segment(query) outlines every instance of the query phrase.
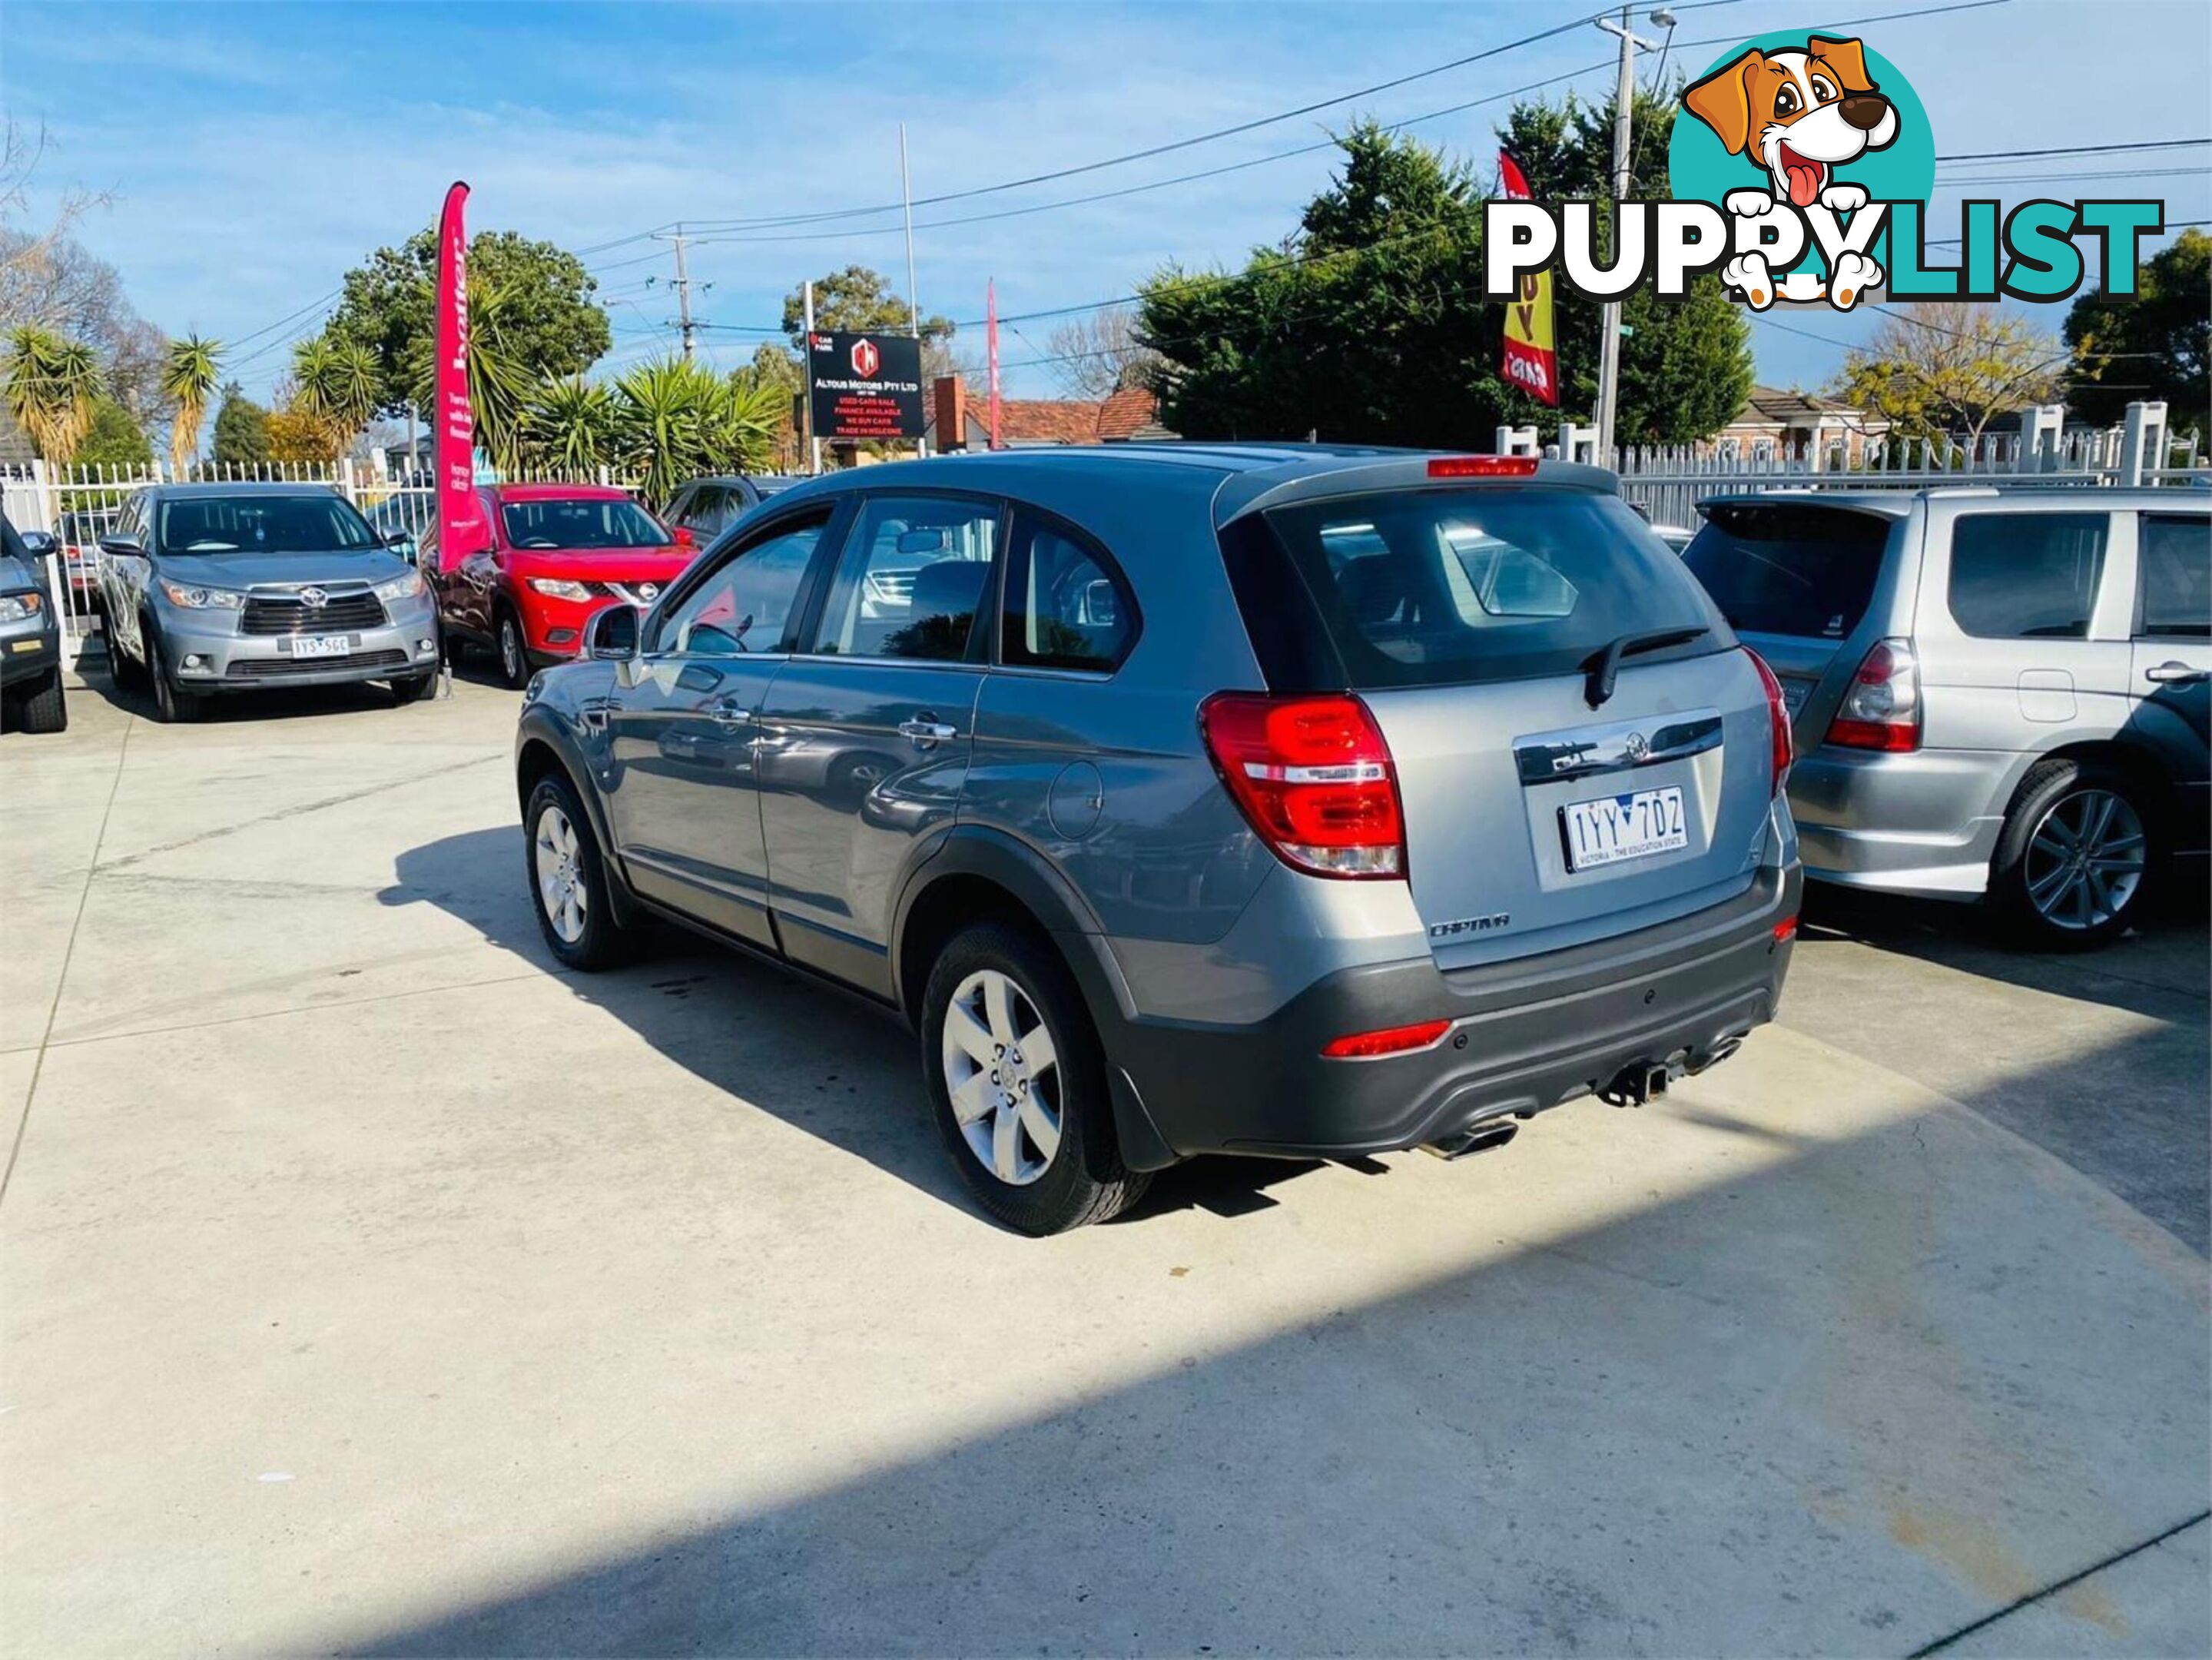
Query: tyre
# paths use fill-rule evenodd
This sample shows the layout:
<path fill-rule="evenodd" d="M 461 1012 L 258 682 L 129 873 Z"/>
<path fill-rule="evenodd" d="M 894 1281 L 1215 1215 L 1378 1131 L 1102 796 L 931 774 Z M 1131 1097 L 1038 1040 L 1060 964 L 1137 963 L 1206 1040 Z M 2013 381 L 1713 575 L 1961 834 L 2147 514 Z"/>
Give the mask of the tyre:
<path fill-rule="evenodd" d="M 22 728 L 27 733 L 53 733 L 66 730 L 67 713 L 61 671 L 58 666 L 19 695 Z"/>
<path fill-rule="evenodd" d="M 496 657 L 501 682 L 513 690 L 526 688 L 532 674 L 522 628 L 517 615 L 511 608 L 503 607 L 498 612 L 495 625 Z"/>
<path fill-rule="evenodd" d="M 2038 763 L 2025 778 L 2007 818 L 1993 863 L 1990 898 L 2011 933 L 2023 943 L 2051 950 L 2087 949 L 2106 943 L 2124 933 L 2138 913 L 2157 865 L 2154 816 L 2140 787 L 2123 772 L 2099 763 L 2061 758 Z"/>
<path fill-rule="evenodd" d="M 393 680 L 391 684 L 395 707 L 404 707 L 428 696 L 434 685 L 437 672 L 434 670 L 429 672 Z"/>
<path fill-rule="evenodd" d="M 532 794 L 524 816 L 526 872 L 535 914 L 549 947 L 564 964 L 589 972 L 615 966 L 634 955 L 639 930 L 621 927 L 613 914 L 603 859 L 589 820 L 567 777 L 556 773 L 542 779 Z"/>
<path fill-rule="evenodd" d="M 125 650 L 112 630 L 107 632 L 106 647 L 112 682 L 119 690 L 134 691 L 144 689 L 143 664 Z"/>
<path fill-rule="evenodd" d="M 155 701 L 156 719 L 165 724 L 181 724 L 198 721 L 204 712 L 203 697 L 178 689 L 173 682 L 164 647 L 150 623 L 142 624 L 142 635 L 147 652 L 145 666 Z"/>
<path fill-rule="evenodd" d="M 924 1069 L 941 1136 L 964 1181 L 989 1214 L 1022 1232 L 1042 1237 L 1103 1220 L 1136 1202 L 1150 1177 L 1125 1170 L 1115 1138 L 1100 1044 L 1073 978 L 1058 956 L 1034 934 L 1002 921 L 969 927 L 951 939 L 938 956 L 923 993 L 921 1041 Z"/>

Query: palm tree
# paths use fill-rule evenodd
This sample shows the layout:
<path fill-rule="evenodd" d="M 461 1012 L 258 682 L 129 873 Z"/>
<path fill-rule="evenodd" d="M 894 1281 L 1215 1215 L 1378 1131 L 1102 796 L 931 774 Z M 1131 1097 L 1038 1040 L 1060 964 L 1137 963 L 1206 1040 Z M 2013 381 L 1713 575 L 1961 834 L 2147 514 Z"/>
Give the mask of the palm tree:
<path fill-rule="evenodd" d="M 301 343 L 293 352 L 298 409 L 324 424 L 333 439 L 333 447 L 342 451 L 374 417 L 379 400 L 379 363 L 374 355 L 356 342 L 332 340 L 325 334 Z"/>
<path fill-rule="evenodd" d="M 710 371 L 672 356 L 638 364 L 617 381 L 625 447 L 629 459 L 639 468 L 643 494 L 654 505 L 665 503 L 677 488 L 698 473 L 708 449 L 708 434 L 714 424 L 712 404 L 714 388 L 722 384 Z"/>
<path fill-rule="evenodd" d="M 532 465 L 572 476 L 587 476 L 617 458 L 622 414 L 614 392 L 605 384 L 590 383 L 577 376 L 545 380 L 522 414 L 523 436 Z"/>
<path fill-rule="evenodd" d="M 11 416 L 30 437 L 40 455 L 51 462 L 66 462 L 83 439 L 91 424 L 94 403 L 104 389 L 106 379 L 98 357 L 89 346 L 33 325 L 19 326 L 9 334 L 4 388 Z"/>
<path fill-rule="evenodd" d="M 224 350 L 222 342 L 190 333 L 170 342 L 161 381 L 161 392 L 177 404 L 170 445 L 172 467 L 176 477 L 182 478 L 198 452 L 200 431 L 209 399 L 218 386 L 221 357 Z"/>
<path fill-rule="evenodd" d="M 533 392 L 530 373 L 510 337 L 515 324 L 512 291 L 486 281 L 471 281 L 469 290 L 470 333 L 467 377 L 477 446 L 488 453 L 501 469 L 512 473 L 521 465 L 523 412 Z M 436 411 L 434 356 L 426 350 L 416 364 L 414 394 L 420 407 Z"/>

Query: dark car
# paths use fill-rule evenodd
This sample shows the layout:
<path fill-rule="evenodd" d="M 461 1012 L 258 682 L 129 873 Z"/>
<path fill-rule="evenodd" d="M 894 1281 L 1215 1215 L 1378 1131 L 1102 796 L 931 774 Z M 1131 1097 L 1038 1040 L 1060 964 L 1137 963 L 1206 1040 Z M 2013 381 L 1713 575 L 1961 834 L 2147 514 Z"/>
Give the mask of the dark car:
<path fill-rule="evenodd" d="M 681 488 L 670 501 L 663 519 L 680 535 L 688 535 L 699 545 L 705 546 L 761 502 L 801 481 L 776 476 L 726 475 L 696 478 Z"/>
<path fill-rule="evenodd" d="M 58 621 L 54 611 L 46 562 L 54 556 L 56 544 L 52 537 L 38 536 L 39 547 L 29 545 L 3 515 L 0 515 L 0 711 L 19 721 L 26 732 L 45 733 L 65 730 L 67 716 L 63 682 Z"/>
<path fill-rule="evenodd" d="M 725 532 L 649 610 L 605 605 L 587 623 L 587 660 L 537 677 L 520 721 L 517 781 L 530 891 L 553 955 L 578 970 L 611 964 L 659 914 L 882 999 L 913 1020 L 945 1146 L 983 1207 L 1014 1227 L 1042 1233 L 1103 1219 L 1133 1200 L 1150 1171 L 1205 1152 L 1340 1158 L 1423 1146 L 1450 1157 L 1508 1141 L 1523 1120 L 1583 1095 L 1636 1102 L 1723 1059 L 1773 1013 L 1791 953 L 1801 878 L 1784 788 L 1791 755 L 1780 689 L 1684 569 L 1621 502 L 1610 472 L 1529 459 L 1298 446 L 1120 445 L 873 465 L 794 487 Z"/>

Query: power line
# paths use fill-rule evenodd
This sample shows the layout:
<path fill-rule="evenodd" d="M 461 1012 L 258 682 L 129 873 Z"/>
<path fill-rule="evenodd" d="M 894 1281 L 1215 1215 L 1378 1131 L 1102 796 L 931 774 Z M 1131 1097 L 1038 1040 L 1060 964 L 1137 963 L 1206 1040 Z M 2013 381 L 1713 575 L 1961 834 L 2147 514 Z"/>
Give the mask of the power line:
<path fill-rule="evenodd" d="M 1936 159 L 1939 163 L 1948 162 L 2109 153 L 2136 150 L 2193 147 L 2212 144 L 2212 136 L 2192 138 L 2065 146 L 2040 149 L 1939 155 Z"/>

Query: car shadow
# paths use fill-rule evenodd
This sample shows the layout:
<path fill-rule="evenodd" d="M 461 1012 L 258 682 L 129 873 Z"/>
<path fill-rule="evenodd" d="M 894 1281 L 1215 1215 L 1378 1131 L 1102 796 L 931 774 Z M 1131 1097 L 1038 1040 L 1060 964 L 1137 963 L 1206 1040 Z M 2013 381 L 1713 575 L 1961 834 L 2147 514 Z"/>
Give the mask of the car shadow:
<path fill-rule="evenodd" d="M 545 946 L 525 882 L 518 826 L 468 831 L 412 848 L 398 857 L 393 884 L 378 894 L 384 905 L 432 904 L 474 927 L 491 946 L 558 976 L 580 1000 L 614 1016 L 657 1052 L 718 1088 L 983 1220 L 956 1174 L 934 1125 L 911 1031 L 899 1014 L 859 995 L 666 925 L 656 928 L 642 960 L 611 971 L 586 975 L 565 969 Z M 1194 1208 L 1231 1218 L 1275 1206 L 1268 1189 L 1320 1169 L 1320 1162 L 1219 1158 L 1196 1158 L 1160 1174 L 1144 1200 L 1115 1225 Z M 1380 1175 L 1388 1167 L 1375 1160 L 1349 1160 L 1348 1168 Z"/>

